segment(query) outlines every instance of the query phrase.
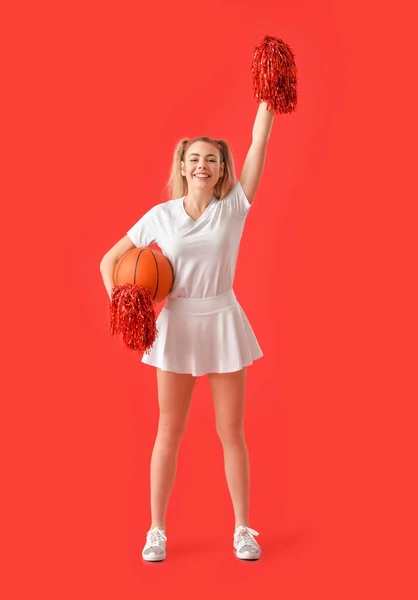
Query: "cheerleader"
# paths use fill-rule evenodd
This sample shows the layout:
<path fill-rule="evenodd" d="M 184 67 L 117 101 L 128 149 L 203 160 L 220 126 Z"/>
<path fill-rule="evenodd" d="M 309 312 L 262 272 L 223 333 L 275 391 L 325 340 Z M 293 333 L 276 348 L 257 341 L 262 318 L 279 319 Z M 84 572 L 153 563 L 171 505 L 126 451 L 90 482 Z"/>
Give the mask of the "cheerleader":
<path fill-rule="evenodd" d="M 142 555 L 145 561 L 163 561 L 166 557 L 166 512 L 176 473 L 179 447 L 186 428 L 196 377 L 208 376 L 215 409 L 216 430 L 222 444 L 225 474 L 235 517 L 233 548 L 238 559 L 251 560 L 260 558 L 262 549 L 254 537 L 260 534 L 250 526 L 249 510 L 250 488 L 250 468 L 244 430 L 244 416 L 247 368 L 263 354 L 252 328 L 234 293 L 233 286 L 239 248 L 245 222 L 250 211 L 263 173 L 268 143 L 276 110 L 267 102 L 260 100 L 252 131 L 252 141 L 238 179 L 236 178 L 232 154 L 227 141 L 204 137 L 180 140 L 175 149 L 169 185 L 170 199 L 154 206 L 131 227 L 126 234 L 103 258 L 101 268 L 104 284 L 111 299 L 113 285 L 113 269 L 120 257 L 134 247 L 144 247 L 156 243 L 172 264 L 175 276 L 173 286 L 157 319 L 158 335 L 149 353 L 143 353 L 142 362 L 156 369 L 159 410 L 159 422 L 150 465 L 151 521 Z"/>

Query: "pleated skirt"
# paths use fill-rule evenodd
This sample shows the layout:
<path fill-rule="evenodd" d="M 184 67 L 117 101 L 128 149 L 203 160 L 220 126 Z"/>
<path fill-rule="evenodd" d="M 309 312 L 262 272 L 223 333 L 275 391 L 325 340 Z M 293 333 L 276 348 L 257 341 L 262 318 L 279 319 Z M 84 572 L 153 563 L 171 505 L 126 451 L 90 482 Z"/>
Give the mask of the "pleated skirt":
<path fill-rule="evenodd" d="M 143 354 L 142 362 L 163 370 L 200 376 L 210 373 L 234 372 L 252 364 L 254 360 L 261 358 L 263 354 L 252 328 L 232 289 L 221 295 L 204 299 L 174 297 L 168 296 L 156 322 L 157 330 L 157 337 L 149 352 Z"/>

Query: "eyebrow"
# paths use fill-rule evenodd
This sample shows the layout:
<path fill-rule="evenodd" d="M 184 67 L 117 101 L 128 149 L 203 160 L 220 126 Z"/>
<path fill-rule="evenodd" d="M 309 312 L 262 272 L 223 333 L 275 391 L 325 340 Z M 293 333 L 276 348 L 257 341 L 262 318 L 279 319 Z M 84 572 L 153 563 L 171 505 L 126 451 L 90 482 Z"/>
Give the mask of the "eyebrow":
<path fill-rule="evenodd" d="M 196 153 L 192 153 L 188 156 L 190 157 L 191 156 L 197 155 L 195 156 L 200 156 L 200 154 Z M 216 156 L 215 154 L 208 154 L 205 156 L 213 156 L 217 157 Z"/>

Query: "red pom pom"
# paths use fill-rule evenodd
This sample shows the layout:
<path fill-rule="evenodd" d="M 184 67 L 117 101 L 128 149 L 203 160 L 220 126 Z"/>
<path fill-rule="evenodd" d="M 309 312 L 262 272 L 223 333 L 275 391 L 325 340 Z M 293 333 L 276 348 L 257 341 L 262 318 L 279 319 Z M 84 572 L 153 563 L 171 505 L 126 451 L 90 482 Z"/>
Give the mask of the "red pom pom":
<path fill-rule="evenodd" d="M 142 286 L 130 284 L 126 284 L 113 287 L 110 305 L 110 328 L 111 334 L 121 334 L 124 342 L 129 349 L 141 352 L 149 353 L 158 333 L 156 327 L 156 315 L 153 301 L 149 290 Z"/>
<path fill-rule="evenodd" d="M 286 113 L 294 111 L 297 103 L 297 70 L 293 53 L 289 46 L 280 39 L 266 35 L 259 46 L 255 48 L 251 69 L 253 76 L 253 83 L 254 97 L 260 102 L 266 102 L 268 109 L 276 113 Z"/>

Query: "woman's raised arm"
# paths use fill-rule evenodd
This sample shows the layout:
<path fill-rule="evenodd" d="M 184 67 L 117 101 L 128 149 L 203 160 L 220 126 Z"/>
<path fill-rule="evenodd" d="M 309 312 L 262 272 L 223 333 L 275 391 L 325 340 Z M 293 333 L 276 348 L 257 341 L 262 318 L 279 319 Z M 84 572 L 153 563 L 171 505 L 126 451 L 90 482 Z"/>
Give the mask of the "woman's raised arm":
<path fill-rule="evenodd" d="M 253 126 L 252 138 L 252 142 L 246 157 L 239 180 L 248 199 L 251 205 L 263 173 L 268 142 L 270 136 L 274 118 L 274 113 L 267 109 L 267 102 L 260 102 Z"/>

